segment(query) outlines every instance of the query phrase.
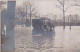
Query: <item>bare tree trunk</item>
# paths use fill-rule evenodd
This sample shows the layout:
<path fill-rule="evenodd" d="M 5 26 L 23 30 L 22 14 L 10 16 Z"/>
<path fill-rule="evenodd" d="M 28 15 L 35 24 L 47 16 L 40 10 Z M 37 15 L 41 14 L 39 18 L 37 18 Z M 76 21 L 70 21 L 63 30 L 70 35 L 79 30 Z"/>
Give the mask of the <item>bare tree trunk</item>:
<path fill-rule="evenodd" d="M 30 9 L 30 27 L 32 23 L 31 19 L 32 15 L 31 10 L 31 6 Z"/>
<path fill-rule="evenodd" d="M 71 29 L 71 17 L 70 19 L 70 31 Z"/>
<path fill-rule="evenodd" d="M 60 4 L 59 7 L 63 12 L 63 30 L 65 30 L 65 11 L 66 13 L 65 6 L 65 0 L 57 0 L 59 3 Z M 67 8 L 66 7 L 66 9 L 67 9 Z"/>
<path fill-rule="evenodd" d="M 63 31 L 65 28 L 65 15 L 64 4 L 64 0 L 63 2 Z"/>
<path fill-rule="evenodd" d="M 27 18 L 27 5 L 26 7 L 26 20 Z"/>
<path fill-rule="evenodd" d="M 70 28 L 69 28 L 71 31 L 71 14 L 69 17 L 69 22 Z"/>

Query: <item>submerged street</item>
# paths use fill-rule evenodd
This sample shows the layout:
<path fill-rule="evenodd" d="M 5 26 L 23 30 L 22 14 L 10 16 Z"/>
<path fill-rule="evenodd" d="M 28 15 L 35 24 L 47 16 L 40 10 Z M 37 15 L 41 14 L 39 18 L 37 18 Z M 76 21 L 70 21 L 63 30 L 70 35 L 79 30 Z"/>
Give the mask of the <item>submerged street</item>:
<path fill-rule="evenodd" d="M 64 27 L 60 26 L 55 27 L 55 33 L 53 30 L 53 33 L 48 32 L 45 34 L 38 34 L 36 35 L 32 33 L 32 29 L 34 28 L 27 27 L 24 25 L 22 26 L 18 25 L 16 26 L 15 27 L 15 52 L 27 52 L 25 51 L 32 52 L 54 52 L 52 51 L 57 52 L 80 52 L 79 47 L 80 49 L 80 39 L 79 41 L 80 37 L 80 31 L 79 33 L 80 29 L 80 26 L 72 26 L 72 28 L 70 31 L 69 26 L 66 26 L 65 32 L 64 30 L 63 32 L 63 28 Z"/>

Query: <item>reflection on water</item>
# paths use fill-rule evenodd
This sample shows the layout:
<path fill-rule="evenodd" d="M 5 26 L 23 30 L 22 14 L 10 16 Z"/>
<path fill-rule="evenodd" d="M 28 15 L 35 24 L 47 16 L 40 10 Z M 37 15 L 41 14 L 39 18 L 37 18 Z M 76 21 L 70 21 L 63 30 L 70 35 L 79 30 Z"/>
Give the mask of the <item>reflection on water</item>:
<path fill-rule="evenodd" d="M 39 32 L 38 30 L 39 34 L 36 34 L 36 31 L 34 35 L 34 31 L 32 31 L 32 36 L 34 49 L 42 50 L 46 49 L 53 48 L 53 45 L 55 36 L 55 32 L 54 31 L 50 31 L 42 32 L 41 31 Z"/>
<path fill-rule="evenodd" d="M 35 32 L 29 28 L 25 27 L 21 27 L 21 25 L 19 28 L 19 26 L 15 28 L 15 45 L 16 51 L 14 52 L 27 52 L 25 51 L 32 52 L 40 52 L 38 51 L 43 52 L 80 52 L 80 26 L 72 26 L 72 29 L 70 30 L 68 25 L 65 30 L 66 31 L 63 31 L 63 27 L 61 26 L 55 27 L 55 32 L 53 31 L 52 33 L 51 31 L 41 32 L 41 30 L 39 34 L 38 32 L 40 31 L 37 32 Z"/>

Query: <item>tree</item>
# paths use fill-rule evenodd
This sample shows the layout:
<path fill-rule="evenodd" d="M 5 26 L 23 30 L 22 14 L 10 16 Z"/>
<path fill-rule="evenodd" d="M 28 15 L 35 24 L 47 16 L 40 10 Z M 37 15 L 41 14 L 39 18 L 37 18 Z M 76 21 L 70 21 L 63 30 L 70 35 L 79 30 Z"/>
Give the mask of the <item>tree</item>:
<path fill-rule="evenodd" d="M 22 6 L 18 6 L 16 9 L 16 17 L 19 18 L 24 18 L 26 15 L 23 7 Z"/>
<path fill-rule="evenodd" d="M 16 10 L 16 18 L 20 18 L 24 20 L 24 18 L 27 25 L 27 23 L 31 25 L 32 21 L 31 23 L 32 19 L 32 17 L 34 17 L 38 14 L 36 8 L 35 9 L 34 4 L 30 3 L 32 2 L 26 1 L 25 2 L 24 1 L 22 5 L 17 7 Z M 28 20 L 29 18 L 29 22 Z"/>
<path fill-rule="evenodd" d="M 23 6 L 17 6 L 16 9 L 16 19 L 15 17 L 16 23 L 20 24 L 24 24 L 22 23 L 26 21 L 24 19 L 26 15 L 24 10 Z"/>
<path fill-rule="evenodd" d="M 77 6 L 80 7 L 80 0 L 73 0 L 73 6 Z M 76 19 L 76 23 L 78 20 L 77 19 L 78 15 L 75 15 Z"/>
<path fill-rule="evenodd" d="M 63 11 L 63 29 L 65 29 L 65 13 L 70 6 L 70 5 L 67 4 L 70 3 L 66 0 L 57 0 L 59 4 L 60 5 L 55 5 L 62 10 L 60 11 Z"/>
<path fill-rule="evenodd" d="M 25 2 L 23 2 L 23 6 L 25 11 L 26 17 L 27 20 L 28 14 L 28 4 L 25 0 Z"/>
<path fill-rule="evenodd" d="M 74 2 L 73 1 L 73 6 L 80 6 L 80 0 L 73 0 Z"/>
<path fill-rule="evenodd" d="M 6 5 L 6 2 L 2 1 L 0 1 L 0 10 L 5 3 Z"/>
<path fill-rule="evenodd" d="M 32 22 L 32 17 L 35 16 L 36 16 L 37 12 L 35 6 L 34 8 L 33 4 L 28 1 L 26 2 L 24 2 L 24 8 L 25 6 L 27 16 L 25 17 L 29 16 L 30 18 L 30 26 Z"/>

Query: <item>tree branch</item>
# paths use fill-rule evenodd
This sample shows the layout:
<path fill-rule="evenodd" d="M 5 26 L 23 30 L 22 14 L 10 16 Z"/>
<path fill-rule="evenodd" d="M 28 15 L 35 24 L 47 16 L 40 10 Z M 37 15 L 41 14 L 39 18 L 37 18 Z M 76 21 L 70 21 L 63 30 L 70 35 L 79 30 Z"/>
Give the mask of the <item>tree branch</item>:
<path fill-rule="evenodd" d="M 61 6 L 62 4 L 63 6 L 63 2 L 59 0 L 57 0 Z"/>
<path fill-rule="evenodd" d="M 75 4 L 72 5 L 74 6 L 80 6 L 80 1 L 78 0 L 74 0 Z"/>
<path fill-rule="evenodd" d="M 61 6 L 60 5 L 56 5 L 56 7 L 62 10 L 63 10 Z"/>

